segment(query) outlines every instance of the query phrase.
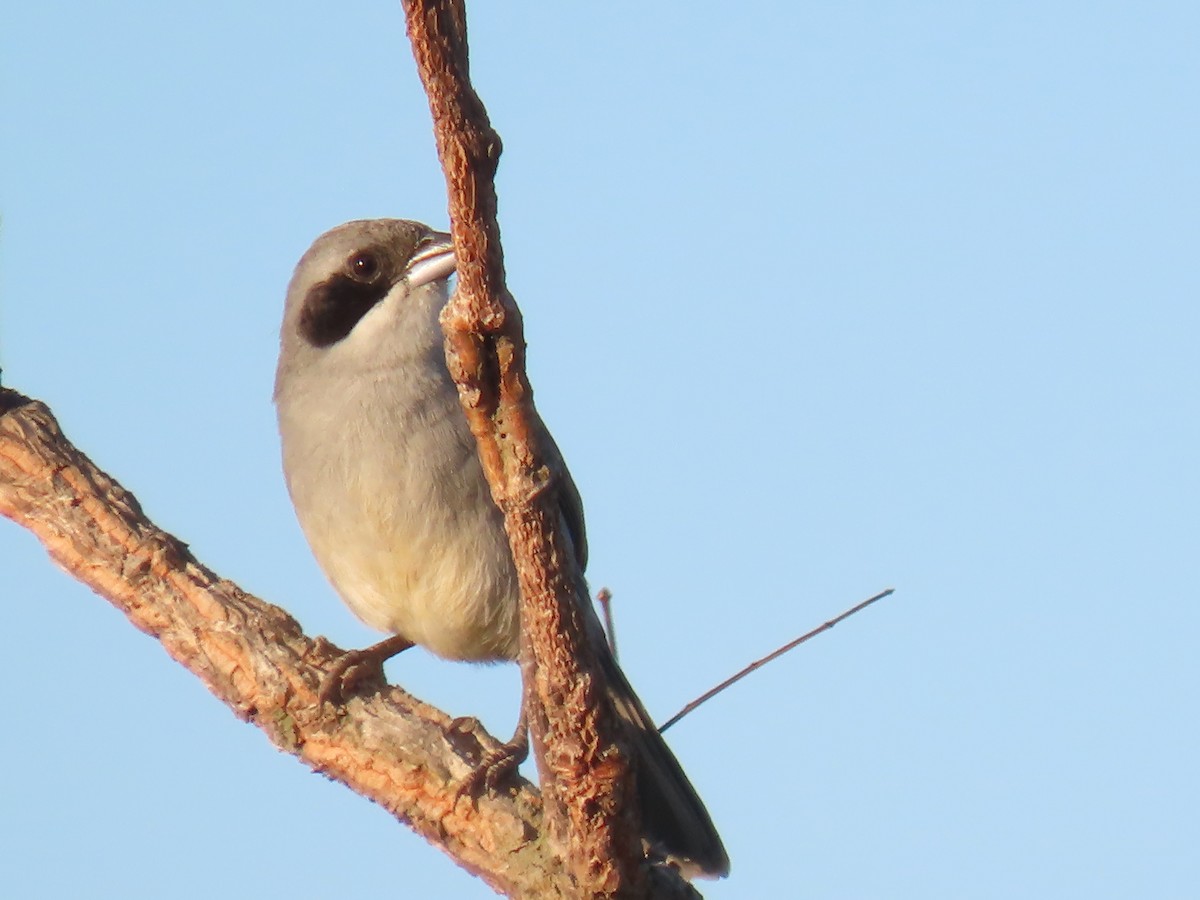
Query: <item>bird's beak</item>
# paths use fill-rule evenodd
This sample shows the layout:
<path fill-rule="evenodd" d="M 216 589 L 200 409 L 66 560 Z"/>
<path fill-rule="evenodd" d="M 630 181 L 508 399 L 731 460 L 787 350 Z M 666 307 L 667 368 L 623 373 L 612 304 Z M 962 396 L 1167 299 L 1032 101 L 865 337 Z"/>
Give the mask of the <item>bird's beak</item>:
<path fill-rule="evenodd" d="M 433 241 L 418 250 L 409 263 L 407 270 L 407 277 L 410 287 L 414 288 L 449 277 L 455 271 L 456 263 L 451 234 L 436 232 L 432 235 Z"/>

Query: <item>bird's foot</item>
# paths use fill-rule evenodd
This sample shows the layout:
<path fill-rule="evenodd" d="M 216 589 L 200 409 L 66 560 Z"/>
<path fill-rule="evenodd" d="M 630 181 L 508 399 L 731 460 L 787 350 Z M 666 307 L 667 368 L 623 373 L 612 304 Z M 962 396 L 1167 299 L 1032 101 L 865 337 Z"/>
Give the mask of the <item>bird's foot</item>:
<path fill-rule="evenodd" d="M 323 706 L 327 703 L 337 706 L 343 705 L 347 696 L 352 693 L 358 685 L 373 680 L 383 681 L 383 665 L 386 660 L 413 646 L 413 642 L 399 635 L 394 635 L 364 649 L 347 651 L 333 663 L 323 677 L 318 693 L 318 705 Z"/>

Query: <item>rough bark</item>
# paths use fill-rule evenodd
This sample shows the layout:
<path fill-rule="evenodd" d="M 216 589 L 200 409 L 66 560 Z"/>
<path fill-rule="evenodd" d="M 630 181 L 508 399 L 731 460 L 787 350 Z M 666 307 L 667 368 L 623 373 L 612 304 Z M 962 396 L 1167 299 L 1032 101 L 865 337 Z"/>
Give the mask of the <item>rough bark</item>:
<path fill-rule="evenodd" d="M 601 688 L 604 677 L 584 635 L 579 598 L 588 594 L 561 516 L 558 494 L 564 473 L 558 471 L 525 374 L 523 321 L 505 282 L 494 181 L 502 144 L 470 82 L 464 4 L 458 0 L 405 0 L 409 34 L 420 75 L 429 99 L 439 155 L 447 181 L 450 219 L 458 263 L 458 289 L 442 316 L 448 363 L 477 443 L 494 499 L 503 511 L 522 592 L 522 669 L 531 706 L 530 721 L 552 842 L 565 851 L 572 892 L 579 897 L 644 896 L 646 874 L 640 839 L 640 815 L 629 761 L 619 748 L 620 725 Z"/>
<path fill-rule="evenodd" d="M 260 727 L 278 748 L 379 804 L 501 892 L 515 896 L 562 896 L 557 887 L 559 865 L 541 839 L 541 803 L 537 788 L 521 779 L 516 792 L 486 796 L 478 804 L 456 799 L 456 785 L 497 742 L 477 727 L 468 729 L 394 686 L 368 697 L 350 699 L 342 715 L 318 707 L 315 697 L 325 670 L 342 652 L 326 640 L 309 638 L 285 611 L 248 594 L 199 563 L 182 542 L 147 520 L 135 498 L 69 442 L 46 406 L 10 390 L 0 390 L 0 513 L 32 531 L 62 568 L 117 606 L 136 627 L 159 640 L 169 655 L 196 675 L 241 718 Z"/>

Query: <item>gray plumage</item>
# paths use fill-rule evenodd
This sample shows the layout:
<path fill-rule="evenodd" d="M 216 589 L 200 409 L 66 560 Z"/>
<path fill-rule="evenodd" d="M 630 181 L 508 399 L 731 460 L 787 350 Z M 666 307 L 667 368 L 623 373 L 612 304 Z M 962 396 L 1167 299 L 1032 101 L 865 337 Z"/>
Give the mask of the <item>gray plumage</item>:
<path fill-rule="evenodd" d="M 350 609 L 371 627 L 405 637 L 446 659 L 476 661 L 516 659 L 519 643 L 519 589 L 501 514 L 492 500 L 464 414 L 446 366 L 439 320 L 454 265 L 450 236 L 402 219 L 349 222 L 319 237 L 298 264 L 286 297 L 275 392 L 286 480 L 301 525 L 320 566 Z M 582 598 L 590 638 L 603 664 L 613 705 L 627 724 L 626 738 L 634 754 L 647 837 L 665 853 L 704 875 L 725 875 L 729 860 L 706 810 L 610 654 L 590 602 Z M 581 501 L 552 439 L 544 435 L 562 477 L 562 510 L 581 565 L 587 564 Z"/>

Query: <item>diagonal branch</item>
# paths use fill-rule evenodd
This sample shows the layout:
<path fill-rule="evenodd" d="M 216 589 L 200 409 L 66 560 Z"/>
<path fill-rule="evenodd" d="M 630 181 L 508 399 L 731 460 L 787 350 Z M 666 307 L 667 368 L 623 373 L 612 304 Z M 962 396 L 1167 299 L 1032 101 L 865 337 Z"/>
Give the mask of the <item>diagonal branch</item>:
<path fill-rule="evenodd" d="M 258 726 L 279 749 L 377 803 L 499 891 L 514 896 L 560 897 L 561 864 L 539 838 L 542 827 L 540 795 L 524 780 L 514 794 L 490 795 L 476 804 L 457 800 L 456 785 L 497 743 L 478 728 L 458 729 L 447 715 L 393 686 L 369 698 L 350 700 L 343 716 L 321 711 L 315 699 L 324 671 L 342 652 L 324 639 L 311 640 L 285 611 L 248 594 L 199 563 L 184 543 L 149 522 L 135 499 L 67 440 L 47 407 L 8 389 L 0 389 L 0 513 L 33 532 L 60 566 L 118 607 L 136 627 L 157 639 L 174 659 L 198 676 L 237 716 Z"/>

